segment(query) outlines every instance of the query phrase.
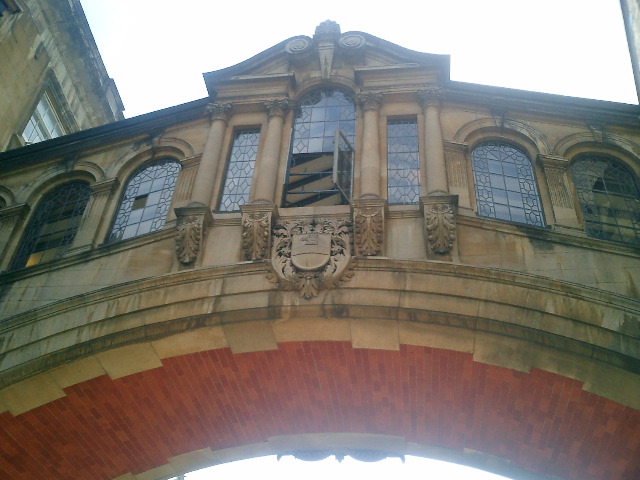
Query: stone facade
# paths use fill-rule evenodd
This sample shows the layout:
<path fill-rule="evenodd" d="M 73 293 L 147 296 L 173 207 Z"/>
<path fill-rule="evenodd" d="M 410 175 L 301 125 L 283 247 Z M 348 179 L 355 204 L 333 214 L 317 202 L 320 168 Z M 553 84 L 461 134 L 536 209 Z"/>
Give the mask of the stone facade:
<path fill-rule="evenodd" d="M 414 453 L 451 459 L 521 478 L 638 478 L 640 414 L 640 248 L 626 236 L 615 242 L 593 236 L 580 205 L 572 167 L 583 158 L 610 158 L 635 180 L 640 177 L 640 107 L 451 82 L 448 56 L 414 53 L 362 32 L 341 33 L 336 23 L 324 22 L 313 35 L 291 38 L 239 65 L 204 75 L 210 97 L 140 118 L 131 119 L 0 154 L 0 245 L 3 249 L 0 267 L 0 421 L 19 438 L 26 423 L 52 435 L 57 427 L 41 425 L 39 412 L 69 411 L 68 425 L 87 421 L 97 436 L 104 435 L 94 414 L 82 420 L 81 409 L 92 405 L 115 423 L 122 414 L 137 420 L 132 432 L 116 427 L 131 442 L 155 414 L 175 418 L 174 432 L 187 431 L 195 414 L 220 435 L 156 435 L 164 440 L 137 457 L 134 449 L 108 457 L 84 445 L 92 468 L 80 474 L 68 454 L 50 465 L 40 458 L 36 443 L 0 465 L 13 478 L 80 476 L 99 479 L 161 479 L 207 465 L 258 454 L 316 450 L 375 451 L 381 456 Z M 70 243 L 59 246 L 57 258 L 24 267 L 15 260 L 45 196 L 72 181 L 91 185 L 91 194 Z M 509 221 L 487 214 L 476 157 L 482 146 L 494 152 L 503 147 L 515 156 L 518 184 L 535 186 L 525 198 L 527 221 Z M 159 227 L 133 234 L 133 211 L 151 212 L 153 185 L 167 159 L 179 172 L 171 195 L 162 197 Z M 321 114 L 325 130 L 339 128 L 353 148 L 313 147 L 295 123 Z M 110 410 L 111 397 L 145 398 L 149 418 L 131 402 Z M 355 129 L 349 132 L 349 109 L 340 110 L 334 92 L 353 104 Z M 325 172 L 343 174 L 348 193 L 333 188 Z M 282 206 L 286 189 L 303 194 L 297 206 Z M 365 370 L 380 380 L 380 387 L 356 381 Z M 222 210 L 222 197 L 235 198 L 238 209 Z M 237 376 L 229 383 L 221 366 L 232 364 Z M 369 421 L 353 408 L 366 398 Z M 224 400 L 247 391 L 246 403 Z M 606 429 L 608 454 L 598 454 Z M 65 427 L 58 430 L 61 445 L 68 445 Z M 254 427 L 241 433 L 236 427 L 247 420 Z M 501 189 L 491 184 L 495 209 Z M 11 452 L 15 444 L 5 439 L 0 447 Z M 297 101 L 317 92 L 315 103 Z M 639 212 L 637 197 L 629 210 Z M 397 119 L 397 135 L 388 128 Z M 551 434 L 537 429 L 550 424 Z"/>
<path fill-rule="evenodd" d="M 0 97 L 0 152 L 26 144 L 22 134 L 40 99 L 46 94 L 50 99 L 66 134 L 123 119 L 123 106 L 114 82 L 107 74 L 84 14 L 79 0 L 61 2 L 53 0 L 4 0 L 7 8 L 0 16 L 0 56 L 3 60 L 3 74 L 0 78 L 0 89 L 3 93 Z"/>

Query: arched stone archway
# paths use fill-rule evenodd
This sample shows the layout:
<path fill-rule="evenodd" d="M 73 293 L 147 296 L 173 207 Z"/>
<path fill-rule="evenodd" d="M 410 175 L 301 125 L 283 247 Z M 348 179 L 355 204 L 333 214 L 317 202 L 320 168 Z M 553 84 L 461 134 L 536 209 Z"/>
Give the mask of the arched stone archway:
<path fill-rule="evenodd" d="M 6 433 L 0 467 L 11 478 L 160 479 L 221 461 L 269 453 L 283 453 L 343 442 L 333 447 L 363 448 L 362 438 L 370 438 L 369 449 L 447 457 L 473 464 L 476 458 L 495 458 L 514 478 L 627 479 L 637 478 L 640 422 L 638 409 L 637 342 L 623 320 L 638 313 L 638 301 L 532 275 L 457 265 L 360 258 L 353 279 L 342 288 L 303 302 L 295 292 L 279 292 L 266 280 L 264 267 L 259 263 L 185 271 L 112 287 L 13 316 L 5 327 L 9 347 L 3 358 L 5 387 L 0 393 L 0 429 Z"/>

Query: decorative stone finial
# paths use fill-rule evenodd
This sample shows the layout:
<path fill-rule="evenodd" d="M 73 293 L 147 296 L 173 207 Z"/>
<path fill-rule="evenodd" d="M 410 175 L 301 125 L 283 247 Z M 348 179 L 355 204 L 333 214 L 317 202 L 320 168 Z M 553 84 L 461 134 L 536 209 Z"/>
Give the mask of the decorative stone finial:
<path fill-rule="evenodd" d="M 316 27 L 314 38 L 317 41 L 333 41 L 337 40 L 341 33 L 340 27 L 335 21 L 327 20 Z"/>

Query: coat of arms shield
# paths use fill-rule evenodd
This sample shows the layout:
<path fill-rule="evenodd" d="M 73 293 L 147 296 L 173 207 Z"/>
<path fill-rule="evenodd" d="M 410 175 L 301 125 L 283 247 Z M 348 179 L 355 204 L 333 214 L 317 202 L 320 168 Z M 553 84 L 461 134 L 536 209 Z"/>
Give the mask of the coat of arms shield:
<path fill-rule="evenodd" d="M 324 267 L 330 260 L 331 246 L 331 234 L 327 233 L 317 233 L 292 234 L 291 257 L 292 264 L 298 269 L 304 271 L 309 271 L 318 270 Z"/>

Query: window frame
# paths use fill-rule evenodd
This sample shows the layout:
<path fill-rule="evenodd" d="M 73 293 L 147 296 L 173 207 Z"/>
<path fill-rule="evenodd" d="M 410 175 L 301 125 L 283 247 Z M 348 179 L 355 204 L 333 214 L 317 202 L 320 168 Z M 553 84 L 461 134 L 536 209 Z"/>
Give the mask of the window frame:
<path fill-rule="evenodd" d="M 413 115 L 391 116 L 386 117 L 385 129 L 386 175 L 386 197 L 389 205 L 417 205 L 422 194 L 424 174 L 423 161 L 422 157 L 423 153 L 421 130 L 421 123 L 418 113 Z M 418 193 L 415 201 L 411 201 L 395 202 L 391 201 L 390 189 L 390 160 L 389 162 L 390 153 L 400 153 L 398 152 L 390 152 L 389 131 L 390 124 L 399 123 L 406 123 L 409 122 L 415 124 L 416 129 L 415 148 L 417 171 L 417 185 L 411 185 L 411 187 L 417 186 Z"/>
<path fill-rule="evenodd" d="M 136 168 L 128 177 L 123 187 L 117 203 L 111 224 L 106 237 L 105 244 L 114 244 L 133 239 L 162 230 L 166 224 L 167 218 L 169 214 L 179 177 L 182 170 L 182 166 L 179 160 L 170 156 L 149 160 Z M 132 183 L 147 170 L 161 165 L 174 164 L 177 169 L 169 194 L 164 193 L 166 188 L 149 191 L 139 196 L 140 184 L 134 193 L 128 191 Z M 145 206 L 157 206 L 166 207 L 164 214 L 157 214 L 143 220 Z M 164 201 L 161 203 L 147 204 L 148 198 L 159 191 L 159 199 Z M 141 223 L 151 221 L 151 226 L 149 231 L 138 233 Z M 140 219 L 135 222 L 130 222 L 131 215 L 134 210 L 144 210 L 140 214 Z M 127 227 L 138 226 L 135 234 L 125 236 Z M 134 202 L 142 202 L 142 197 L 147 197 L 141 208 L 133 209 Z M 154 181 L 162 177 L 155 177 L 150 180 L 150 189 L 153 188 Z M 122 225 L 118 225 L 120 217 L 126 215 L 126 219 L 122 221 Z M 155 223 L 161 221 L 160 225 L 156 226 Z M 161 198 L 167 194 L 169 198 Z M 126 202 L 131 204 L 125 208 Z M 117 228 L 122 233 L 116 233 Z"/>
<path fill-rule="evenodd" d="M 548 228 L 545 212 L 545 201 L 541 189 L 540 174 L 531 156 L 531 152 L 524 146 L 505 138 L 481 138 L 469 149 L 470 183 L 473 187 L 473 191 L 472 200 L 478 217 L 501 221 L 523 226 L 541 228 Z M 521 182 L 521 178 L 517 172 L 515 176 L 507 176 L 518 181 L 520 188 L 517 192 L 523 201 L 523 208 L 510 204 L 509 192 L 516 193 L 516 190 L 508 190 L 504 180 L 505 188 L 497 190 L 503 190 L 507 199 L 507 203 L 497 203 L 506 207 L 509 215 L 509 219 L 501 217 L 481 214 L 482 202 L 479 196 L 479 183 L 477 180 L 474 155 L 477 149 L 491 144 L 500 145 L 514 150 L 520 153 L 527 162 L 530 169 L 531 178 L 533 185 L 534 198 L 537 202 L 537 211 L 534 212 L 539 214 L 540 223 L 526 222 L 526 211 L 524 207 L 524 197 Z M 525 221 L 513 220 L 511 208 L 523 210 L 525 217 Z M 502 171 L 501 176 L 505 178 L 504 170 L 502 168 L 502 159 L 500 162 Z M 495 211 L 495 199 L 490 207 Z M 485 172 L 490 175 L 496 175 L 496 172 Z M 487 187 L 492 190 L 493 196 L 493 186 Z M 517 202 L 516 198 L 513 202 Z"/>
<path fill-rule="evenodd" d="M 251 196 L 251 192 L 254 186 L 253 181 L 255 174 L 255 167 L 260 149 L 260 145 L 262 130 L 261 125 L 255 126 L 236 126 L 232 131 L 227 154 L 227 160 L 225 164 L 224 171 L 220 184 L 216 212 L 225 213 L 240 212 L 240 206 L 248 203 Z M 235 143 L 239 135 L 251 132 L 257 133 L 257 140 L 255 146 L 255 155 L 253 159 L 249 161 L 253 163 L 249 185 L 249 189 L 246 193 L 246 200 L 242 203 L 238 203 L 238 209 L 231 210 L 223 209 L 222 204 L 226 193 L 227 183 L 229 177 L 229 173 L 234 153 Z"/>
<path fill-rule="evenodd" d="M 351 155 L 352 160 L 355 160 L 355 153 L 356 123 L 357 111 L 354 93 L 344 87 L 331 85 L 313 88 L 300 95 L 291 127 L 290 149 L 287 156 L 281 205 L 286 208 L 327 205 L 347 205 L 350 201 L 348 193 L 353 191 L 353 174 L 350 186 L 347 190 L 343 184 L 339 188 L 334 182 L 334 170 L 337 160 L 345 158 L 339 154 L 348 151 Z M 350 118 L 342 119 L 340 110 L 336 119 L 326 118 L 330 115 L 329 110 L 344 108 L 339 105 L 324 105 L 324 116 L 322 120 L 314 120 L 314 115 L 320 108 L 314 110 L 313 106 L 318 104 L 327 97 L 327 92 L 331 92 L 331 96 L 337 92 L 341 94 L 344 100 L 344 107 L 348 102 L 353 108 L 347 113 Z M 325 183 L 327 178 L 333 187 L 329 189 L 323 188 L 316 190 L 308 190 L 309 196 L 300 200 L 292 202 L 290 196 L 304 195 L 304 191 L 294 192 L 295 188 L 289 188 L 299 182 L 303 188 L 307 183 L 312 184 L 318 181 Z M 301 150 L 310 150 L 306 152 L 300 151 L 299 143 L 303 143 L 307 140 L 297 137 L 302 108 L 306 106 L 310 107 L 310 120 L 302 122 L 309 125 L 308 143 Z M 305 171 L 292 173 L 293 169 L 306 163 L 323 164 L 319 167 L 326 166 L 320 171 Z M 336 148 L 335 140 L 343 136 L 347 138 L 351 149 L 343 150 Z M 311 129 L 318 128 L 318 124 L 323 124 L 323 136 L 312 136 Z M 323 200 L 333 197 L 338 194 L 339 203 L 322 204 Z M 314 103 L 305 103 L 315 95 L 321 95 L 320 101 Z M 327 130 L 326 123 L 335 123 L 337 128 Z M 322 145 L 321 152 L 312 145 L 321 141 Z M 292 177 L 301 177 L 300 181 L 292 181 Z M 347 131 L 341 128 L 343 123 L 348 127 Z M 300 164 L 293 164 L 299 160 Z"/>
<path fill-rule="evenodd" d="M 27 223 L 9 268 L 12 271 L 30 267 L 62 258 L 71 246 L 80 227 L 85 212 L 92 195 L 90 183 L 84 180 L 73 180 L 54 187 L 44 194 Z M 69 196 L 74 193 L 73 188 L 81 189 L 74 202 L 68 202 L 56 205 L 56 196 Z M 68 220 L 68 224 L 64 229 L 46 233 L 47 227 L 52 225 Z M 45 249 L 36 249 L 31 246 L 38 246 L 46 236 L 53 236 L 55 241 L 47 240 Z M 33 255 L 42 252 L 37 261 L 29 263 Z M 58 216 L 56 221 L 52 221 L 53 214 L 58 209 Z M 70 210 L 74 214 L 67 218 L 63 215 Z M 52 253 L 52 258 L 41 259 L 48 253 Z M 63 240 L 59 242 L 56 237 Z M 55 233 L 61 233 L 55 237 Z"/>
<path fill-rule="evenodd" d="M 576 181 L 575 166 L 581 162 L 590 160 L 603 161 L 614 165 L 623 170 L 635 189 L 635 201 L 639 204 L 638 211 L 640 215 L 640 185 L 636 171 L 631 165 L 619 158 L 605 153 L 597 152 L 586 152 L 578 155 L 571 160 L 569 167 L 569 176 L 572 187 L 576 204 L 577 214 L 585 234 L 590 238 L 612 242 L 623 245 L 636 246 L 640 246 L 640 221 L 637 229 L 634 227 L 638 241 L 632 242 L 610 238 L 606 238 L 598 235 L 588 228 L 587 223 L 590 221 L 585 218 L 584 206 L 581 200 L 580 186 Z"/>

